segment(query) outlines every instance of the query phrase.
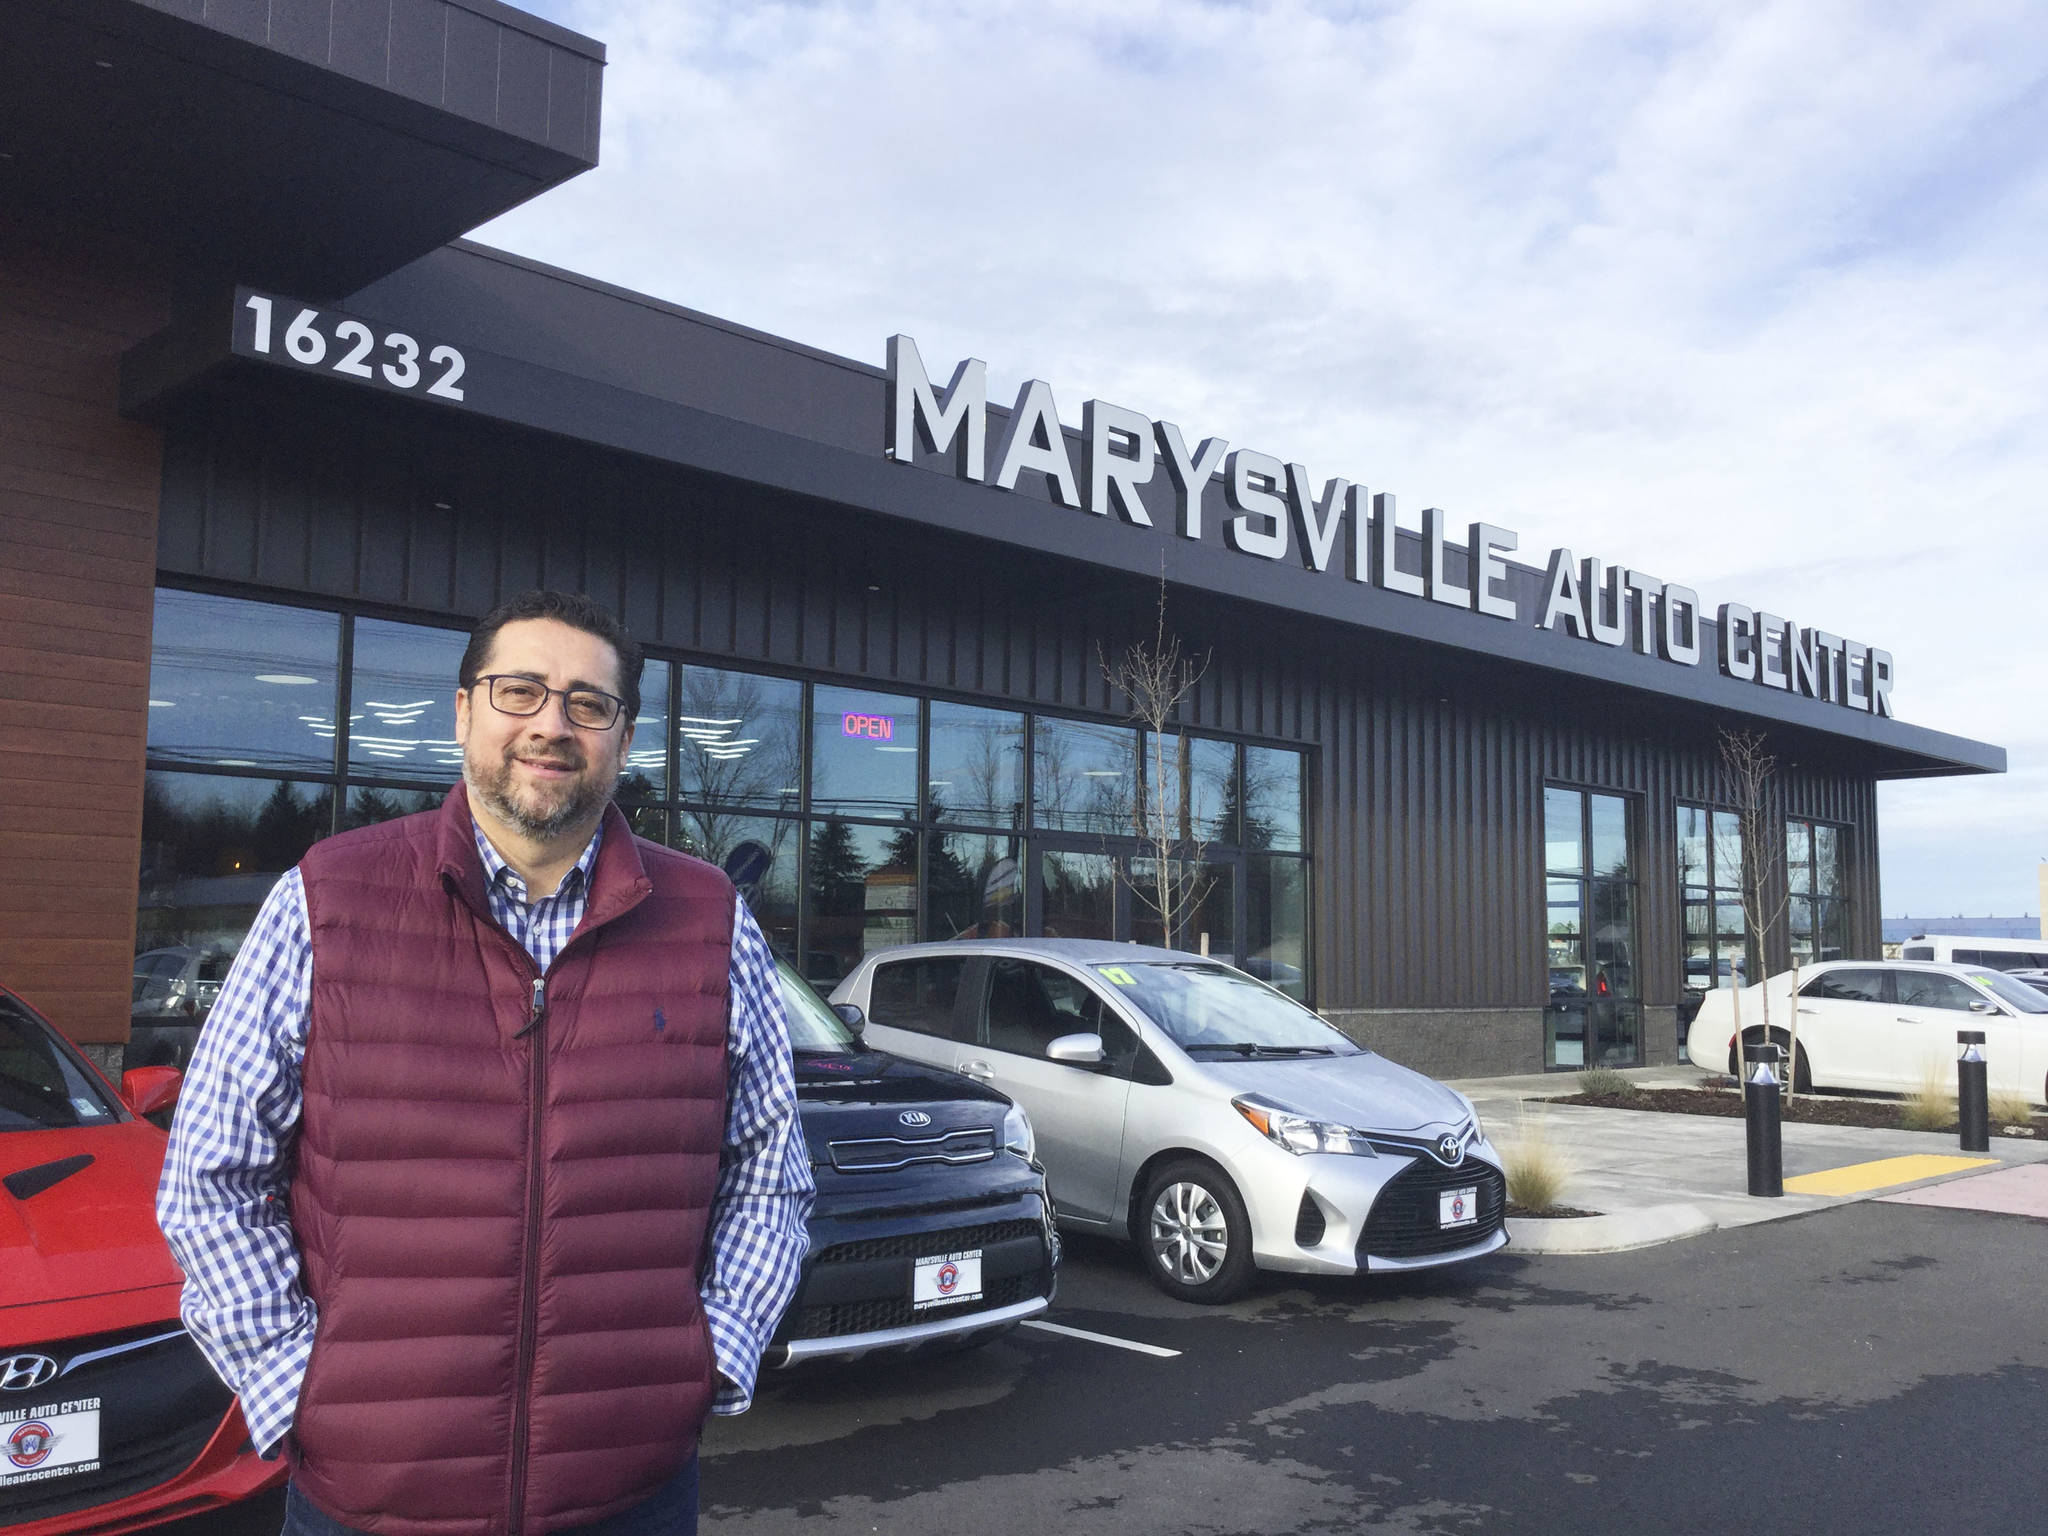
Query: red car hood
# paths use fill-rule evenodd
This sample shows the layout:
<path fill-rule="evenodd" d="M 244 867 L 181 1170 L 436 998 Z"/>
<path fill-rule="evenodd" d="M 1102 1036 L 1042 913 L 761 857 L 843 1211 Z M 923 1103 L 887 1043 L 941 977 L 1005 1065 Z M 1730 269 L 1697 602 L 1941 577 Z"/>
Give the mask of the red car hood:
<path fill-rule="evenodd" d="M 155 1222 L 154 1201 L 168 1138 L 145 1120 L 64 1130 L 10 1132 L 0 1136 L 0 1177 L 89 1153 L 93 1163 L 23 1200 L 0 1186 L 0 1309 L 180 1284 L 181 1275 Z"/>

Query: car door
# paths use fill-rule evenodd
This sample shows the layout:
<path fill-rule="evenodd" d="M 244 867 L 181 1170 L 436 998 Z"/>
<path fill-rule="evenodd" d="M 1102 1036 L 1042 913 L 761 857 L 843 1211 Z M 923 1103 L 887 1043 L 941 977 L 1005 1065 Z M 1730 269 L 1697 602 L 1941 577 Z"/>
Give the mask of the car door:
<path fill-rule="evenodd" d="M 1038 1152 L 1053 1199 L 1062 1218 L 1105 1225 L 1117 1216 L 1125 1114 L 1139 1042 L 1134 1032 L 1087 982 L 1059 968 L 1029 960 L 999 956 L 989 961 L 980 1000 L 981 1029 L 978 1048 L 960 1051 L 958 1068 L 1022 1102 L 1032 1121 Z M 1106 1061 L 1091 1065 L 1048 1060 L 1045 1048 L 1061 1036 L 1087 1033 L 1103 1038 Z"/>
<path fill-rule="evenodd" d="M 1875 967 L 1831 967 L 1802 986 L 1798 1002 L 1798 1042 L 1806 1055 L 1815 1083 L 1856 1088 L 1883 1086 L 1887 1083 L 1885 1062 L 1897 1051 L 1895 1010 L 1887 1001 L 1887 973 Z"/>
<path fill-rule="evenodd" d="M 879 963 L 870 977 L 864 1038 L 872 1047 L 929 1065 L 957 1071 L 962 1047 L 972 1041 L 975 1020 L 972 1009 L 962 1006 L 963 986 L 972 958 L 964 955 L 918 957 Z"/>
<path fill-rule="evenodd" d="M 1918 1087 L 1932 1070 L 1951 1091 L 1957 1085 L 1958 1030 L 1981 1029 L 1986 1033 L 1986 1060 L 2010 1059 L 2019 1048 L 2011 1018 L 1999 1012 L 1974 1013 L 1970 1005 L 1991 1000 L 1960 977 L 1934 970 L 1900 969 L 1896 975 L 1899 1020 L 1904 1027 L 1909 1050 L 1900 1063 L 1901 1071 L 1895 1085 L 1902 1092 Z"/>

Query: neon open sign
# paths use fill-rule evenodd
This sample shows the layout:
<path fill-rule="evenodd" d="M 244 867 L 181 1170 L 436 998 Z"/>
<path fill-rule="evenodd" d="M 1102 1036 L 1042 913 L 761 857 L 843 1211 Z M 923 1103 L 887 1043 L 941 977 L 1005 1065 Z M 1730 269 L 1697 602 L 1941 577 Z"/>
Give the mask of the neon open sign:
<path fill-rule="evenodd" d="M 842 715 L 842 734 L 847 737 L 886 742 L 893 740 L 895 722 L 892 716 L 849 712 Z"/>

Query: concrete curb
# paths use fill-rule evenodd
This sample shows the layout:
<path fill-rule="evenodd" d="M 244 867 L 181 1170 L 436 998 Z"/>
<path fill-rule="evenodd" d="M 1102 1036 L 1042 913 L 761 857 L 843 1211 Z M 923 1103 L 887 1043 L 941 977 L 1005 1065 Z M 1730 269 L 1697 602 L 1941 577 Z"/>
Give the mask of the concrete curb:
<path fill-rule="evenodd" d="M 1590 1217 L 1546 1218 L 1509 1218 L 1510 1252 L 1561 1254 L 1596 1254 L 1626 1251 L 1691 1237 L 1713 1230 L 1720 1224 L 1694 1204 L 1674 1203 Z"/>

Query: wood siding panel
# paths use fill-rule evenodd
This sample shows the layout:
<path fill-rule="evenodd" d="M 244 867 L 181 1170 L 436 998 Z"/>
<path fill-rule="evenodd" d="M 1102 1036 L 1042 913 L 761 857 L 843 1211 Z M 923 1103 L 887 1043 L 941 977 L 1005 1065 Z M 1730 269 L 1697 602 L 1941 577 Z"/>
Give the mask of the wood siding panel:
<path fill-rule="evenodd" d="M 77 1041 L 112 1044 L 127 1039 L 141 815 L 149 652 L 162 455 L 161 433 L 120 419 L 115 408 L 118 357 L 165 320 L 161 284 L 102 240 L 10 214 L 0 225 L 0 872 L 0 979 L 29 999 Z"/>

